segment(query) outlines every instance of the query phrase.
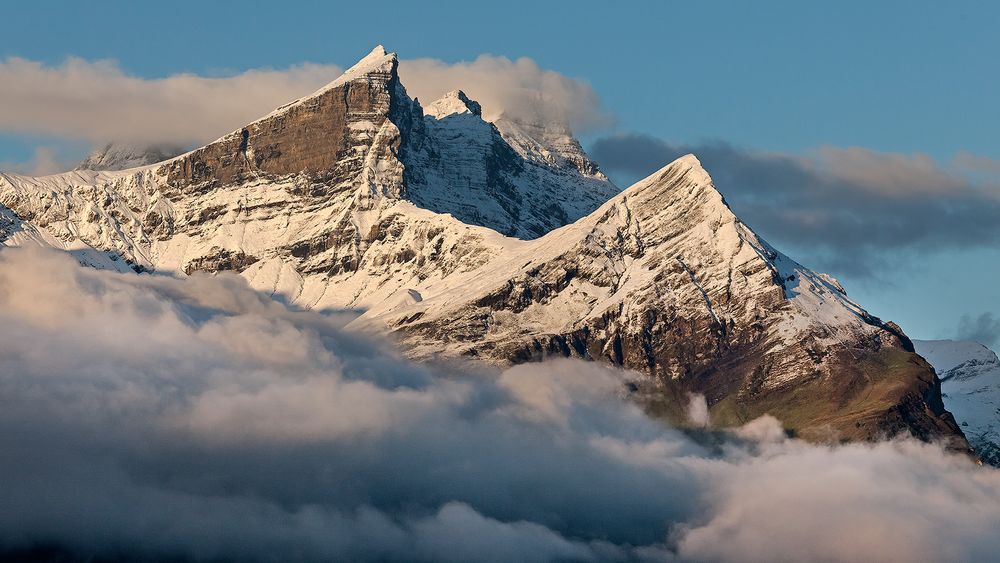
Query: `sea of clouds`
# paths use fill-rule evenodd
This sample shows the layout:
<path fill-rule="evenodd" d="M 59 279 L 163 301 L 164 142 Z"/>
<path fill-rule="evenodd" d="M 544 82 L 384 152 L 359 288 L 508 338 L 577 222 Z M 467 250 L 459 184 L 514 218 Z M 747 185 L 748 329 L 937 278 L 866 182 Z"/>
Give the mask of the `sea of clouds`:
<path fill-rule="evenodd" d="M 404 359 L 390 343 L 344 330 L 347 314 L 295 311 L 253 291 L 236 275 L 175 277 L 112 273 L 80 267 L 69 255 L 52 251 L 0 248 L 0 555 L 59 554 L 85 558 L 298 561 L 329 560 L 484 561 L 620 560 L 751 561 L 954 561 L 991 559 L 1000 547 L 1000 473 L 931 445 L 906 440 L 825 447 L 786 438 L 774 418 L 759 418 L 720 441 L 705 441 L 651 419 L 626 399 L 623 382 L 632 375 L 593 363 L 560 360 L 499 370 L 482 366 L 417 364 Z M 709 423 L 697 399 L 691 403 L 697 426 Z"/>

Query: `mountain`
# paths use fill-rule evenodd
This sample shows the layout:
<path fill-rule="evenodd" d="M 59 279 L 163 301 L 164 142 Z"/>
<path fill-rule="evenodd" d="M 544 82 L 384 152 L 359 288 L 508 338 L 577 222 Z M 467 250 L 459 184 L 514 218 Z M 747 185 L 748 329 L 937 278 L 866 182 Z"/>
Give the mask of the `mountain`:
<path fill-rule="evenodd" d="M 77 166 L 75 170 L 92 170 L 96 171 L 117 170 L 122 170 L 139 167 L 164 161 L 184 153 L 184 149 L 178 146 L 158 144 L 150 145 L 141 145 L 121 143 L 109 143 L 94 151 Z"/>
<path fill-rule="evenodd" d="M 425 113 L 419 138 L 403 158 L 405 169 L 414 171 L 407 181 L 408 197 L 416 204 L 433 211 L 450 213 L 463 222 L 486 226 L 516 238 L 535 238 L 588 213 L 620 191 L 583 152 L 578 142 L 562 140 L 553 126 L 540 126 L 530 129 L 518 122 L 501 117 L 496 123 L 484 122 L 479 104 L 467 98 L 462 91 L 453 91 L 429 105 Z"/>
<path fill-rule="evenodd" d="M 773 249 L 734 215 L 695 156 L 685 156 L 622 192 L 612 185 L 565 128 L 541 120 L 483 119 L 479 105 L 457 90 L 423 108 L 399 82 L 396 56 L 378 47 L 334 82 L 198 149 L 159 164 L 121 171 L 80 171 L 41 178 L 0 176 L 0 202 L 13 218 L 2 237 L 11 245 L 31 240 L 69 250 L 95 266 L 101 256 L 115 267 L 185 274 L 229 270 L 240 272 L 254 288 L 302 308 L 361 310 L 353 328 L 392 333 L 413 358 L 466 357 L 502 365 L 564 355 L 608 362 L 643 374 L 633 394 L 651 410 L 681 423 L 689 392 L 705 394 L 714 422 L 737 425 L 767 412 L 780 418 L 791 432 L 813 440 L 871 440 L 902 433 L 953 440 L 956 448 L 967 447 L 961 432 L 942 404 L 938 379 L 898 327 L 869 315 L 830 277 L 810 271 Z"/>
<path fill-rule="evenodd" d="M 986 462 L 1000 466 L 1000 360 L 995 352 L 980 343 L 968 341 L 936 340 L 926 341 L 915 340 L 914 344 L 918 353 L 929 361 L 939 373 L 945 405 L 955 416 L 976 452 Z"/>

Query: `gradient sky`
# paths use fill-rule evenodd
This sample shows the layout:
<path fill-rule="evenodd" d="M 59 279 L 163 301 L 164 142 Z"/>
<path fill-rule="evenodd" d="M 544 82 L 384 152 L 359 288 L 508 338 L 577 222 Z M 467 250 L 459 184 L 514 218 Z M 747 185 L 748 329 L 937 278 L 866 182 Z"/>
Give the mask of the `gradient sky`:
<path fill-rule="evenodd" d="M 501 2 L 355 3 L 301 2 L 290 8 L 274 2 L 38 2 L 9 3 L 3 10 L 0 58 L 15 56 L 55 65 L 72 56 L 89 60 L 115 59 L 126 72 L 143 77 L 160 77 L 185 72 L 216 76 L 262 67 L 284 68 L 304 61 L 348 66 L 380 42 L 406 59 L 428 57 L 456 63 L 486 53 L 514 58 L 528 56 L 541 66 L 590 83 L 615 121 L 612 129 L 582 134 L 585 144 L 614 132 L 642 133 L 685 145 L 718 140 L 751 150 L 806 154 L 822 146 L 861 147 L 879 152 L 924 153 L 942 163 L 964 152 L 1000 161 L 997 127 L 1000 122 L 1000 5 L 984 2 L 723 2 Z M 899 322 L 912 337 L 929 338 L 954 336 L 961 316 L 1000 311 L 1000 250 L 993 248 L 953 248 L 896 259 L 893 269 L 872 278 L 835 271 L 852 296 L 877 315 Z M 67 160 L 86 150 L 87 144 L 0 132 L 0 162 L 27 162 L 37 145 L 53 146 Z M 809 249 L 795 248 L 794 257 L 810 265 Z"/>

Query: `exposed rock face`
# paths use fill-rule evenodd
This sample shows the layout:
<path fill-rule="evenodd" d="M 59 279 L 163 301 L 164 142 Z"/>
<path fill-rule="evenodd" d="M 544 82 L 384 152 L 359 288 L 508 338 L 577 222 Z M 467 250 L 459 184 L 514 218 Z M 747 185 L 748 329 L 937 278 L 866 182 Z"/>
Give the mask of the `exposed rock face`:
<path fill-rule="evenodd" d="M 352 68 L 342 77 L 311 96 L 279 108 L 267 116 L 200 149 L 164 165 L 164 173 L 170 185 L 206 190 L 221 186 L 243 183 L 262 177 L 272 178 L 299 174 L 332 188 L 350 188 L 364 167 L 366 155 L 376 139 L 386 141 L 398 149 L 399 132 L 389 119 L 398 82 L 395 57 L 378 48 Z"/>
<path fill-rule="evenodd" d="M 162 164 L 118 172 L 83 171 L 43 178 L 0 176 L 0 203 L 14 211 L 4 245 L 34 240 L 118 264 L 171 272 L 237 270 L 256 288 L 302 307 L 364 309 L 356 328 L 393 331 L 411 356 L 469 356 L 495 363 L 525 362 L 557 354 L 611 362 L 649 375 L 638 395 L 659 413 L 676 418 L 690 391 L 705 393 L 717 422 L 734 425 L 766 412 L 781 418 L 790 430 L 812 439 L 872 439 L 901 432 L 965 440 L 943 408 L 935 372 L 913 353 L 900 329 L 872 317 L 848 299 L 836 281 L 805 269 L 768 246 L 734 216 L 695 157 L 684 157 L 620 194 L 566 132 L 547 125 L 483 121 L 478 105 L 458 91 L 429 105 L 426 114 L 398 82 L 395 56 L 378 48 L 332 84 L 200 149 Z"/>

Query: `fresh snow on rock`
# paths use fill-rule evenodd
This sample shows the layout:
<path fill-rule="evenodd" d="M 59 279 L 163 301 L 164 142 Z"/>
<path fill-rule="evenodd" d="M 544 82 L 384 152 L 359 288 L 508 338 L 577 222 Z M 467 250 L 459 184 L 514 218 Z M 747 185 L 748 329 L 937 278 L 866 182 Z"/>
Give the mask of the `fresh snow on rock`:
<path fill-rule="evenodd" d="M 620 191 L 585 155 L 577 142 L 563 140 L 542 126 L 532 130 L 534 137 L 511 122 L 500 119 L 495 124 L 483 120 L 481 106 L 460 91 L 453 91 L 427 106 L 422 123 L 416 124 L 403 154 L 404 163 L 410 171 L 407 189 L 408 197 L 421 206 L 436 212 L 449 213 L 463 222 L 486 226 L 507 235 L 525 239 L 535 238 L 586 215 Z M 558 145 L 561 153 L 547 144 Z"/>
<path fill-rule="evenodd" d="M 481 315 L 467 302 L 502 290 L 515 272 L 525 276 L 552 263 L 576 274 L 567 288 L 551 301 L 530 305 L 511 318 L 493 316 L 488 332 L 445 345 L 451 355 L 463 355 L 489 341 L 508 342 L 535 334 L 562 334 L 606 316 L 610 311 L 625 311 L 631 330 L 640 331 L 645 320 L 643 312 L 651 304 L 660 303 L 664 311 L 680 309 L 708 317 L 711 322 L 751 324 L 753 319 L 778 302 L 786 302 L 772 328 L 781 338 L 774 351 L 788 356 L 791 348 L 806 341 L 815 347 L 866 337 L 879 330 L 879 322 L 816 274 L 773 250 L 735 217 L 696 158 L 688 154 L 624 191 L 588 216 L 533 241 L 503 244 L 490 261 L 460 276 L 452 276 L 433 284 L 421 283 L 418 288 L 425 299 L 408 307 L 372 307 L 358 322 L 392 315 L 389 326 L 412 324 L 404 320 L 416 317 L 418 326 L 451 326 L 457 315 Z M 775 386 L 800 374 L 790 369 L 766 383 Z M 441 347 L 433 337 L 426 342 L 428 353 L 440 353 Z M 675 377 L 685 369 L 677 364 Z"/>
<path fill-rule="evenodd" d="M 456 90 L 448 93 L 440 99 L 430 104 L 424 111 L 426 116 L 432 117 L 436 120 L 440 120 L 450 115 L 457 114 L 471 114 L 481 116 L 482 112 L 480 104 L 468 98 L 465 93 L 460 90 Z"/>

